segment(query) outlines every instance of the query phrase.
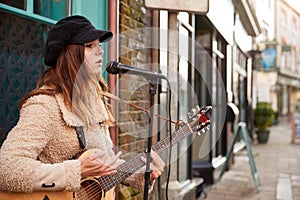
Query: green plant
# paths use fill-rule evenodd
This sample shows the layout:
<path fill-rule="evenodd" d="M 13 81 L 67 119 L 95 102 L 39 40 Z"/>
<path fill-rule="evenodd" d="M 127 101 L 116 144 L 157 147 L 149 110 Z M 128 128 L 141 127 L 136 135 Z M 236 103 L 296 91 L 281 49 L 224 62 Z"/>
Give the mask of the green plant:
<path fill-rule="evenodd" d="M 258 102 L 256 107 L 254 110 L 254 126 L 259 130 L 267 130 L 272 124 L 273 118 L 274 120 L 275 113 L 271 106 L 271 104 L 266 102 Z"/>

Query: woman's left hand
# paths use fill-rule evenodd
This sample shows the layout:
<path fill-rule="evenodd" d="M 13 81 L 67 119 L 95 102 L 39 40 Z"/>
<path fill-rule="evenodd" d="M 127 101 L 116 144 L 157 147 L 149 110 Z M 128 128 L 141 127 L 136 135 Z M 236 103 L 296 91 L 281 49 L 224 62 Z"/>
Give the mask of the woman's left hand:
<path fill-rule="evenodd" d="M 152 182 L 159 177 L 163 173 L 165 164 L 163 160 L 161 158 L 155 151 L 151 151 L 151 155 L 152 161 L 150 164 L 150 168 L 152 171 L 150 175 L 151 182 Z M 141 159 L 145 164 L 147 161 L 145 157 L 141 157 Z"/>

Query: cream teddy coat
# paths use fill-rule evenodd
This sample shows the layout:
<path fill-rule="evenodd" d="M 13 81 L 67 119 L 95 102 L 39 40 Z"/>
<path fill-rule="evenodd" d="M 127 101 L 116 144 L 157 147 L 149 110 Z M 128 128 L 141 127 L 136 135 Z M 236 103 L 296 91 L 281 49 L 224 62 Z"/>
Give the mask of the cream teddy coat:
<path fill-rule="evenodd" d="M 30 192 L 38 190 L 59 190 L 76 191 L 80 188 L 81 172 L 80 160 L 71 158 L 81 150 L 74 126 L 83 126 L 83 122 L 73 114 L 69 110 L 65 105 L 61 95 L 52 96 L 41 94 L 29 98 L 20 110 L 20 117 L 18 123 L 9 133 L 0 150 L 0 190 L 19 192 Z M 94 148 L 100 149 L 110 155 L 114 154 L 112 147 L 113 146 L 107 126 L 102 126 L 96 124 L 88 130 L 84 129 L 87 149 Z M 100 122 L 108 120 L 108 115 L 101 99 L 99 103 L 95 103 L 95 115 Z M 142 189 L 143 181 L 142 176 L 137 174 L 130 177 L 129 183 L 134 187 L 138 189 Z"/>

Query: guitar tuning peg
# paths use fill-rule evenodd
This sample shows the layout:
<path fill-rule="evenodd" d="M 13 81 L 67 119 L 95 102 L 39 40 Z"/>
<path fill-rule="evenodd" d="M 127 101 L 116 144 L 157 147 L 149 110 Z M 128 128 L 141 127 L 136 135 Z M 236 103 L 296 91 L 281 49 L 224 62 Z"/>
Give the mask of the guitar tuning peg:
<path fill-rule="evenodd" d="M 199 136 L 202 134 L 201 131 L 198 131 L 197 134 Z"/>
<path fill-rule="evenodd" d="M 206 128 L 208 131 L 210 129 L 210 125 L 207 125 Z"/>
<path fill-rule="evenodd" d="M 199 105 L 196 105 L 195 108 L 197 112 L 201 109 L 200 108 Z"/>
<path fill-rule="evenodd" d="M 196 108 L 193 108 L 191 111 L 191 112 L 193 116 L 197 113 Z"/>
<path fill-rule="evenodd" d="M 189 112 L 188 111 L 187 116 L 190 120 L 192 118 L 192 114 L 193 113 Z"/>

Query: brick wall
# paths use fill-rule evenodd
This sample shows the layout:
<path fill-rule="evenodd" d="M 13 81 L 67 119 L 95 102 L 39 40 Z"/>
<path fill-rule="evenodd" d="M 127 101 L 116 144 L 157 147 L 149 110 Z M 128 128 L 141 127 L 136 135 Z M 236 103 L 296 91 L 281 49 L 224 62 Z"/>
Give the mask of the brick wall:
<path fill-rule="evenodd" d="M 149 44 L 151 36 L 149 32 L 139 31 L 143 28 L 151 26 L 151 18 L 150 12 L 145 9 L 143 5 L 144 4 L 143 0 L 121 0 L 119 5 L 120 7 L 119 25 L 120 33 L 120 55 L 119 60 L 121 63 L 139 68 L 145 68 L 144 64 L 151 63 L 151 49 L 146 48 Z M 122 155 L 125 157 L 129 157 L 136 152 L 146 149 L 147 143 L 147 138 L 145 137 L 148 133 L 148 115 L 144 112 L 123 104 L 119 104 L 119 120 L 118 124 L 119 132 L 119 147 L 126 152 Z M 149 108 L 149 97 L 148 84 L 145 79 L 139 76 L 127 75 L 121 75 L 119 81 L 119 97 L 144 108 Z"/>

